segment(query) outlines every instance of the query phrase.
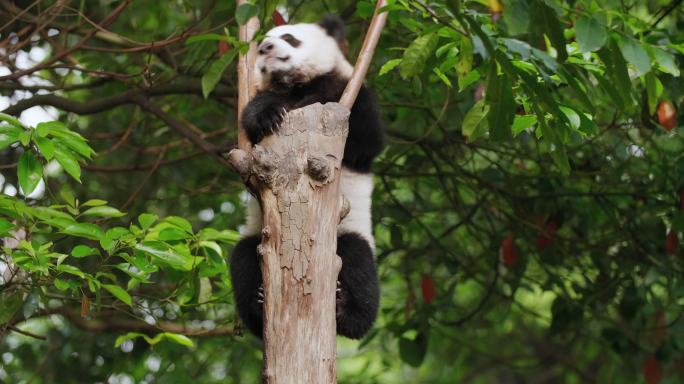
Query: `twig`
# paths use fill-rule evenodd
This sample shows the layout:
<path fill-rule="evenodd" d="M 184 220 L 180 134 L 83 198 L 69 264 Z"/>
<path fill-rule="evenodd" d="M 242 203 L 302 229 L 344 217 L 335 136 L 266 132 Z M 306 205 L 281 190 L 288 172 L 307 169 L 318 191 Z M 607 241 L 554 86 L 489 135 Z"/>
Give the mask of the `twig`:
<path fill-rule="evenodd" d="M 139 186 L 136 189 L 128 198 L 125 203 L 121 206 L 121 210 L 123 211 L 127 210 L 129 206 L 130 206 L 140 193 L 154 173 L 157 171 L 166 153 L 166 149 L 163 149 L 159 154 L 157 159 L 153 166 L 149 171 L 144 177 L 142 181 L 139 182 Z"/>
<path fill-rule="evenodd" d="M 84 37 L 71 47 L 63 51 L 44 62 L 27 69 L 18 71 L 5 76 L 0 76 L 0 80 L 17 79 L 43 69 L 71 54 L 77 50 L 89 40 L 97 31 L 97 29 L 93 29 L 87 33 Z M 131 0 L 124 0 L 108 15 L 98 24 L 103 28 L 107 26 L 114 21 L 129 4 Z"/>
<path fill-rule="evenodd" d="M 153 96 L 175 94 L 191 94 L 202 95 L 200 82 L 169 84 L 155 86 L 148 88 L 140 88 L 127 91 L 108 97 L 81 103 L 59 96 L 52 94 L 38 94 L 28 99 L 24 99 L 9 107 L 1 112 L 15 116 L 19 115 L 21 112 L 34 106 L 52 106 L 65 111 L 75 113 L 81 115 L 87 115 L 102 112 L 120 105 L 129 104 L 134 103 L 135 96 L 139 96 L 146 95 Z M 215 88 L 217 89 L 211 94 L 215 97 L 225 97 L 230 95 L 228 87 L 222 85 Z"/>
<path fill-rule="evenodd" d="M 44 336 L 37 335 L 27 331 L 22 330 L 13 326 L 9 326 L 8 329 L 14 332 L 33 338 L 41 340 L 46 340 L 48 339 Z"/>
<path fill-rule="evenodd" d="M 340 99 L 340 104 L 350 110 L 354 103 L 365 78 L 369 66 L 372 59 L 380 36 L 386 22 L 388 12 L 379 12 L 381 8 L 387 5 L 387 0 L 378 0 L 372 20 L 364 40 L 361 50 L 359 54 L 350 79 Z"/>
<path fill-rule="evenodd" d="M 675 0 L 668 6 L 660 17 L 651 25 L 651 29 L 655 28 L 662 20 L 675 10 L 679 6 L 684 2 L 684 0 Z"/>
<path fill-rule="evenodd" d="M 247 54 L 240 54 L 239 57 L 237 70 L 238 74 L 238 100 L 237 105 L 238 127 L 237 138 L 238 148 L 246 151 L 250 151 L 250 143 L 244 130 L 240 129 L 242 112 L 248 103 L 254 96 L 256 92 L 256 85 L 253 76 L 253 70 L 256 60 L 256 42 L 251 41 L 259 28 L 259 22 L 256 17 L 252 17 L 243 25 L 239 27 L 239 39 L 243 42 L 250 42 Z M 237 0 L 237 7 L 247 3 L 247 0 Z"/>
<path fill-rule="evenodd" d="M 176 131 L 190 140 L 194 144 L 205 152 L 212 155 L 223 165 L 232 169 L 232 167 L 228 161 L 221 156 L 217 147 L 198 136 L 188 127 L 165 112 L 156 105 L 152 103 L 146 98 L 140 95 L 134 95 L 134 101 L 144 109 L 155 115 Z"/>

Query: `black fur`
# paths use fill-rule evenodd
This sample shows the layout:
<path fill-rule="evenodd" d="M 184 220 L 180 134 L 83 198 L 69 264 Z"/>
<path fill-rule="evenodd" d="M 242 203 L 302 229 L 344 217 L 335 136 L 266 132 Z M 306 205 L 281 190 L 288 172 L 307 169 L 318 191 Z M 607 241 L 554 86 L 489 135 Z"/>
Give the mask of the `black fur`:
<path fill-rule="evenodd" d="M 249 330 L 256 335 L 261 336 L 262 332 L 263 315 L 262 306 L 258 303 L 257 290 L 262 284 L 262 276 L 260 268 L 260 261 L 257 252 L 257 247 L 261 241 L 261 235 L 255 235 L 241 239 L 236 245 L 231 256 L 230 265 L 230 270 L 237 310 L 240 317 Z"/>
<path fill-rule="evenodd" d="M 341 289 L 337 296 L 336 318 L 338 334 L 352 338 L 360 338 L 371 328 L 377 314 L 379 303 L 379 287 L 373 252 L 369 243 L 358 234 L 349 233 L 338 236 L 337 254 L 342 258 L 342 266 L 338 279 Z M 295 73 L 270 73 L 269 89 L 259 92 L 243 111 L 242 125 L 252 143 L 256 144 L 266 136 L 276 132 L 282 122 L 285 112 L 319 102 L 338 102 L 348 80 L 332 72 L 307 81 L 296 77 L 302 75 Z M 374 96 L 363 86 L 352 108 L 349 123 L 349 130 L 342 162 L 345 167 L 358 172 L 369 173 L 373 159 L 380 153 L 384 144 L 384 128 L 381 121 Z M 258 336 L 262 334 L 262 307 L 257 300 L 257 290 L 263 283 L 256 248 L 260 241 L 259 236 L 251 236 L 243 239 L 237 244 L 231 257 L 231 274 L 238 312 L 248 329 Z M 341 44 L 345 38 L 344 25 L 339 17 L 327 16 L 318 24 Z"/>
<path fill-rule="evenodd" d="M 334 38 L 338 43 L 341 47 L 343 45 L 346 39 L 346 29 L 343 20 L 339 16 L 333 15 L 325 15 L 322 20 L 318 22 L 318 25 L 322 27 L 326 31 L 328 35 Z"/>
<path fill-rule="evenodd" d="M 253 100 L 245 108 L 242 118 L 242 125 L 252 143 L 257 143 L 265 136 L 276 132 L 283 118 L 284 111 L 300 108 L 318 102 L 324 103 L 338 101 L 348 81 L 333 73 L 318 77 L 307 83 L 290 86 L 278 83 L 278 74 L 272 75 L 273 90 L 259 92 Z M 352 108 L 349 124 L 350 128 L 346 143 L 343 164 L 353 170 L 361 172 L 370 172 L 372 160 L 382 150 L 384 143 L 384 128 L 380 119 L 375 97 L 363 86 Z"/>
<path fill-rule="evenodd" d="M 338 236 L 337 254 L 342 258 L 342 266 L 338 278 L 341 290 L 337 297 L 336 313 L 338 334 L 355 339 L 361 338 L 371 327 L 376 317 L 379 305 L 379 287 L 376 269 L 373 259 L 373 253 L 367 241 L 356 234 L 349 233 Z M 263 322 L 263 307 L 257 300 L 257 291 L 263 282 L 259 264 L 259 257 L 256 250 L 257 246 L 260 242 L 260 236 L 251 236 L 243 239 L 236 245 L 231 258 L 231 276 L 239 314 L 246 327 L 257 336 L 261 337 Z"/>

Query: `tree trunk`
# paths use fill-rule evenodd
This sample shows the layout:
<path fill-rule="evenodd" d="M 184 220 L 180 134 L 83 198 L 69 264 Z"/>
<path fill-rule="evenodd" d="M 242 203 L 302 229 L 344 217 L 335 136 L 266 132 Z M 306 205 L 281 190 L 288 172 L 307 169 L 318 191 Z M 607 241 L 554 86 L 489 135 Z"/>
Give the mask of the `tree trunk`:
<path fill-rule="evenodd" d="M 264 282 L 264 359 L 263 378 L 265 383 L 336 383 L 336 346 L 335 291 L 340 262 L 336 254 L 337 228 L 342 207 L 339 191 L 339 175 L 348 128 L 349 110 L 336 103 L 317 104 L 288 112 L 278 134 L 267 137 L 254 147 L 251 153 L 235 149 L 230 155 L 230 160 L 246 180 L 260 200 L 263 216 L 262 242 L 258 249 Z"/>

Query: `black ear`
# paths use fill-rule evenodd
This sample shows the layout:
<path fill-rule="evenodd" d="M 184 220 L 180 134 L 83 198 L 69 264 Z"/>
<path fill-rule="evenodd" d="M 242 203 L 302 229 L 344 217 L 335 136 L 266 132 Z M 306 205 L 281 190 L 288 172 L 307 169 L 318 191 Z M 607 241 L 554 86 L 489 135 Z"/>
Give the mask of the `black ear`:
<path fill-rule="evenodd" d="M 318 23 L 322 28 L 342 46 L 346 39 L 346 33 L 345 26 L 343 20 L 339 16 L 328 14 L 323 17 Z"/>

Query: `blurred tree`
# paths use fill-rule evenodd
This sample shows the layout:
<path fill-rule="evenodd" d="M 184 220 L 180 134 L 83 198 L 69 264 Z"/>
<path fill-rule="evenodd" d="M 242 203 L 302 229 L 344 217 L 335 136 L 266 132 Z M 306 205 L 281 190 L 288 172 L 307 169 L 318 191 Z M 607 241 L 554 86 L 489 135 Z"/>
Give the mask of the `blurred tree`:
<path fill-rule="evenodd" d="M 679 245 L 684 231 L 684 131 L 682 127 L 684 14 L 681 0 L 617 1 L 511 0 L 394 1 L 367 83 L 378 93 L 389 130 L 389 145 L 375 166 L 378 184 L 373 198 L 378 260 L 383 290 L 382 310 L 375 329 L 360 343 L 339 339 L 339 374 L 341 383 L 679 382 L 684 376 L 684 252 Z M 57 383 L 258 382 L 261 356 L 258 339 L 244 335 L 235 317 L 225 256 L 238 237 L 245 195 L 241 181 L 220 156 L 235 144 L 235 55 L 244 47 L 236 41 L 238 24 L 257 13 L 266 29 L 278 22 L 314 21 L 327 11 L 340 14 L 348 22 L 350 58 L 356 55 L 373 9 L 372 1 L 260 2 L 238 9 L 229 1 L 24 1 L 0 1 L 0 163 L 3 194 L 0 198 L 0 236 L 4 237 L 0 267 L 0 381 Z"/>

